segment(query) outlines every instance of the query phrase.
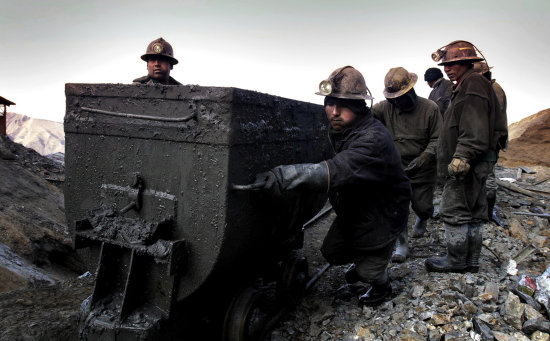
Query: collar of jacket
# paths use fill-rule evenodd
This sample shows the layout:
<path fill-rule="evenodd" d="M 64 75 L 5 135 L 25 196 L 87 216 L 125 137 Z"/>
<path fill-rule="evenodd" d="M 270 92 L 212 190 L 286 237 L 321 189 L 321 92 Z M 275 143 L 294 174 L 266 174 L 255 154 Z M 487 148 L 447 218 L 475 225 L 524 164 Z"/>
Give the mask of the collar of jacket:
<path fill-rule="evenodd" d="M 458 91 L 458 90 L 465 79 L 471 76 L 474 72 L 473 68 L 470 68 L 470 69 L 466 71 L 460 81 L 460 82 L 457 83 L 452 87 L 456 90 L 454 91 Z"/>
<path fill-rule="evenodd" d="M 329 140 L 336 152 L 335 144 L 338 142 L 344 142 L 352 136 L 363 127 L 368 125 L 372 122 L 373 118 L 372 114 L 369 110 L 369 113 L 362 117 L 358 117 L 352 126 L 347 128 L 342 131 L 335 131 L 331 126 L 328 130 Z"/>
<path fill-rule="evenodd" d="M 161 83 L 151 78 L 151 76 L 147 75 L 146 76 L 140 77 L 136 79 L 133 80 L 133 82 L 136 82 L 145 84 L 149 82 L 150 81 L 154 83 L 152 84 L 161 84 Z M 169 76 L 169 84 L 167 85 L 182 85 L 181 83 L 177 81 L 171 76 Z"/>
<path fill-rule="evenodd" d="M 437 80 L 435 82 L 433 86 L 433 89 L 437 88 L 440 84 L 441 86 L 442 80 L 443 82 L 443 77 L 442 77 Z"/>

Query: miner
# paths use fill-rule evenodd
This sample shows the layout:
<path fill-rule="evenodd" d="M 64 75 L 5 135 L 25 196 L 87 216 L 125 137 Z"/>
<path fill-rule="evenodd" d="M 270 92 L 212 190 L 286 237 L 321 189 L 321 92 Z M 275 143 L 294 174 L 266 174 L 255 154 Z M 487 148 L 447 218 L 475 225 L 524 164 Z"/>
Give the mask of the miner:
<path fill-rule="evenodd" d="M 417 95 L 414 88 L 418 78 L 415 73 L 409 73 L 404 67 L 397 67 L 389 70 L 385 77 L 383 94 L 387 99 L 374 105 L 372 109 L 374 117 L 381 121 L 389 131 L 401 156 L 402 165 L 411 182 L 412 192 L 411 205 L 417 217 L 412 230 L 412 237 L 416 238 L 421 236 L 425 233 L 428 220 L 432 215 L 434 210 L 433 201 L 434 186 L 436 181 L 436 148 L 441 122 L 441 118 L 437 104 L 432 101 Z M 408 232 L 406 228 L 398 237 L 395 251 L 392 257 L 392 262 L 400 263 L 405 261 L 408 255 Z"/>
<path fill-rule="evenodd" d="M 180 83 L 170 76 L 170 72 L 178 62 L 179 61 L 173 57 L 173 48 L 167 41 L 162 38 L 159 38 L 153 41 L 147 46 L 146 53 L 140 57 L 147 63 L 147 67 L 148 75 L 133 80 L 133 84 L 151 84 L 174 85 L 182 85 Z"/>
<path fill-rule="evenodd" d="M 438 106 L 442 117 L 449 106 L 452 93 L 452 82 L 444 78 L 442 73 L 439 68 L 430 68 L 425 71 L 424 78 L 428 85 L 432 90 L 429 95 L 427 99 L 434 101 Z"/>
<path fill-rule="evenodd" d="M 482 243 L 482 230 L 484 221 L 488 219 L 485 183 L 495 161 L 496 153 L 503 145 L 502 141 L 505 135 L 495 124 L 499 109 L 497 100 L 490 81 L 473 70 L 473 63 L 485 59 L 478 56 L 474 45 L 465 41 L 454 41 L 432 53 L 432 58 L 444 67 L 444 71 L 454 84 L 450 107 L 446 111 L 437 147 L 438 172 L 445 173 L 445 181 L 440 208 L 440 216 L 445 225 L 446 255 L 438 258 L 429 258 L 424 262 L 428 271 L 447 272 L 477 272 L 479 268 L 479 260 Z"/>
<path fill-rule="evenodd" d="M 321 252 L 330 264 L 337 265 L 352 263 L 345 275 L 347 283 L 362 281 L 371 285 L 367 292 L 359 297 L 359 304 L 372 306 L 380 304 L 391 295 L 392 289 L 387 269 L 397 237 L 406 227 L 410 197 L 410 184 L 401 164 L 401 158 L 388 131 L 372 114 L 365 101 L 372 98 L 361 73 L 350 65 L 334 70 L 328 78 L 320 83 L 318 95 L 324 96 L 324 106 L 329 125 L 329 139 L 334 154 L 332 158 L 313 164 L 281 165 L 257 176 L 256 183 L 273 192 L 306 190 L 328 192 L 330 201 L 337 215 L 324 240 Z"/>

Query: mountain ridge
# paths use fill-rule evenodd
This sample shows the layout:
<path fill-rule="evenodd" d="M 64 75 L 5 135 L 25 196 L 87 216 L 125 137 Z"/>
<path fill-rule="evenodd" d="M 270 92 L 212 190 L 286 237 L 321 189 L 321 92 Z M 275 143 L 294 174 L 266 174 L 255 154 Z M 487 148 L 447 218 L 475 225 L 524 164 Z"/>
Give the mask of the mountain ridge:
<path fill-rule="evenodd" d="M 34 118 L 27 116 L 9 112 L 7 114 L 7 134 L 11 140 L 28 148 L 32 148 L 40 154 L 45 156 L 52 154 L 60 153 L 64 154 L 65 150 L 65 140 L 63 123 L 41 119 Z"/>

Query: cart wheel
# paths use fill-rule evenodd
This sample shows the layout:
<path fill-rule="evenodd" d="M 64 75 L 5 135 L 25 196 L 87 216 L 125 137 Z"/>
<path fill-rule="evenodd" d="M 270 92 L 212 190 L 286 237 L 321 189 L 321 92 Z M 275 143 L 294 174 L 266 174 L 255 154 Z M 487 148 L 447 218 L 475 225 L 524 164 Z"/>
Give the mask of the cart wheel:
<path fill-rule="evenodd" d="M 286 304 L 296 304 L 303 295 L 305 291 L 308 279 L 308 263 L 306 258 L 296 252 L 291 252 L 291 253 L 283 264 L 281 277 L 277 285 L 277 297 Z"/>
<path fill-rule="evenodd" d="M 265 294 L 258 289 L 251 287 L 247 287 L 235 296 L 228 309 L 224 320 L 223 331 L 223 341 L 254 341 L 259 339 L 263 332 L 268 320 L 267 300 Z"/>

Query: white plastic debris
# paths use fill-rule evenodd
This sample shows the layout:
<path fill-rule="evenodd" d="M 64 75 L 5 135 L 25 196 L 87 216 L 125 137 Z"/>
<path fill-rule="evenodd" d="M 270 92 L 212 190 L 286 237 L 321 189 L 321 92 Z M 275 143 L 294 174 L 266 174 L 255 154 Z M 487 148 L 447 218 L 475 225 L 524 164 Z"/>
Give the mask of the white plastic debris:
<path fill-rule="evenodd" d="M 537 301 L 545 306 L 548 311 L 550 307 L 549 301 L 550 291 L 550 267 L 548 267 L 543 274 L 537 277 L 536 280 L 537 289 L 535 293 L 534 297 Z"/>
<path fill-rule="evenodd" d="M 91 276 L 92 274 L 88 271 L 83 274 L 79 276 L 78 275 L 78 279 L 80 279 Z"/>
<path fill-rule="evenodd" d="M 509 259 L 509 260 L 504 263 L 503 263 L 502 267 L 508 275 L 514 276 L 518 274 L 517 264 L 515 260 L 511 259 Z"/>

